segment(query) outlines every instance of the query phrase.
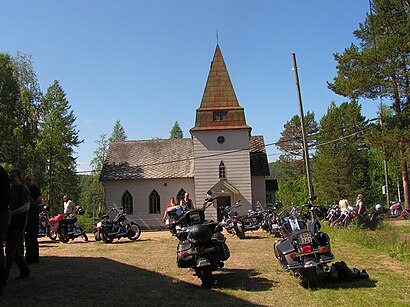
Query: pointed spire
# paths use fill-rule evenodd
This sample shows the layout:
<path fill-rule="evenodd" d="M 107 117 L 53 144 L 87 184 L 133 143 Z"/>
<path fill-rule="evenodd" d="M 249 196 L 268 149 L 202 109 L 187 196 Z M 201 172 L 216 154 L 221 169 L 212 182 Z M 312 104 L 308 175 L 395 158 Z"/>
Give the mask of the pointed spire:
<path fill-rule="evenodd" d="M 217 44 L 207 81 L 200 107 L 197 111 L 195 127 L 190 130 L 195 130 L 237 129 L 243 128 L 250 129 L 246 124 L 244 110 L 239 104 L 228 73 L 219 45 Z"/>

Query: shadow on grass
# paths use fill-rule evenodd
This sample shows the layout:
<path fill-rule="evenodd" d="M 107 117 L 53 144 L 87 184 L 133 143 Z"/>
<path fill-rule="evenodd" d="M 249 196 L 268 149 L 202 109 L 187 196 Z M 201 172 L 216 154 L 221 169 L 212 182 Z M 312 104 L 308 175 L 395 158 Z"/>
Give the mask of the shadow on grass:
<path fill-rule="evenodd" d="M 215 278 L 218 282 L 217 283 L 217 287 L 222 289 L 226 289 L 250 291 L 266 291 L 271 289 L 273 285 L 271 281 L 265 278 L 258 277 L 259 273 L 254 270 L 250 269 L 246 270 L 242 269 L 224 269 L 218 273 L 220 274 L 215 274 Z"/>
<path fill-rule="evenodd" d="M 24 280 L 17 280 L 13 279 L 18 275 L 18 270 L 14 264 L 10 273 L 10 278 L 4 291 L 4 296 L 0 298 L 0 305 L 19 306 L 70 306 L 75 305 L 86 306 L 186 306 L 199 303 L 203 306 L 262 306 L 210 289 L 206 289 L 150 271 L 121 263 L 105 258 L 42 257 L 41 264 L 31 266 L 31 276 Z M 220 276 L 221 286 L 237 288 L 238 280 L 252 275 L 252 271 L 228 270 L 224 277 Z M 245 290 L 255 291 L 269 288 L 267 279 L 251 278 L 243 283 Z"/>

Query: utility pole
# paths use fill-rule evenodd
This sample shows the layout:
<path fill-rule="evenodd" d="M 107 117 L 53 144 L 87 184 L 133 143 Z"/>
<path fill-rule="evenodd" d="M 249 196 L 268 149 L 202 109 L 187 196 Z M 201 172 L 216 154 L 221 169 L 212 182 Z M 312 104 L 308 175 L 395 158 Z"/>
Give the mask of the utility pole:
<path fill-rule="evenodd" d="M 306 168 L 307 182 L 308 180 L 309 197 L 312 204 L 316 197 L 314 194 L 313 186 L 311 182 L 311 180 L 309 158 L 307 143 L 306 134 L 306 130 L 304 120 L 304 115 L 301 95 L 299 81 L 297 64 L 296 63 L 296 58 L 295 53 L 292 53 L 293 67 L 295 78 L 299 107 L 301 124 L 303 141 L 303 149 Z"/>

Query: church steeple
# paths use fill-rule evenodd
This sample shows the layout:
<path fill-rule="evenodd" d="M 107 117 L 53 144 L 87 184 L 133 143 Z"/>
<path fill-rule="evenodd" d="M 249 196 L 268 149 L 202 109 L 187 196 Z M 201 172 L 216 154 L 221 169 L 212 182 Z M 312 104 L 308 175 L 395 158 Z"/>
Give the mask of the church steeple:
<path fill-rule="evenodd" d="M 207 81 L 200 107 L 196 111 L 196 120 L 195 127 L 190 131 L 207 130 L 238 129 L 251 129 L 251 127 L 246 124 L 244 110 L 239 104 L 230 79 L 219 45 L 217 44 Z"/>

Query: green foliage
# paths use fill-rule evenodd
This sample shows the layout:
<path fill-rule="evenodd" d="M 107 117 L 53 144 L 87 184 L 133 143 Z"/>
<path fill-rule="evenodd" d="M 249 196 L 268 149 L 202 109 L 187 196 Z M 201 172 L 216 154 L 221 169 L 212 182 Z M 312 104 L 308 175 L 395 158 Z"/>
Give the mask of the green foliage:
<path fill-rule="evenodd" d="M 352 99 L 363 98 L 375 99 L 379 98 L 391 102 L 392 114 L 392 120 L 386 122 L 386 128 L 382 137 L 374 143 L 380 145 L 380 140 L 387 151 L 389 143 L 391 149 L 396 151 L 401 160 L 401 168 L 406 206 L 410 208 L 410 195 L 408 180 L 407 164 L 409 157 L 408 153 L 410 141 L 410 110 L 409 106 L 410 96 L 410 75 L 409 71 L 410 61 L 410 6 L 408 1 L 394 0 L 370 0 L 372 13 L 368 15 L 365 20 L 354 33 L 361 44 L 357 45 L 353 44 L 344 50 L 343 54 L 336 53 L 334 57 L 337 62 L 337 75 L 328 86 L 336 93 Z M 394 146 L 395 141 L 399 146 Z"/>
<path fill-rule="evenodd" d="M 381 224 L 377 230 L 373 231 L 359 228 L 355 226 L 345 229 L 330 227 L 323 223 L 322 231 L 326 232 L 334 241 L 341 241 L 358 244 L 367 248 L 375 250 L 378 253 L 386 253 L 396 259 L 410 263 L 410 243 L 408 238 L 408 234 L 410 231 L 410 227 L 406 226 L 396 227 L 386 223 Z"/>
<path fill-rule="evenodd" d="M 327 112 L 320 121 L 320 126 L 317 138 L 318 142 L 317 148 L 312 167 L 313 173 L 317 187 L 317 196 L 326 202 L 330 202 L 342 195 L 347 195 L 353 197 L 359 193 L 365 194 L 366 187 L 368 183 L 367 178 L 368 167 L 367 158 L 367 151 L 361 131 L 364 131 L 365 125 L 365 119 L 361 114 L 361 107 L 356 102 L 346 103 L 342 103 L 339 108 L 332 102 Z"/>
<path fill-rule="evenodd" d="M 183 132 L 180 127 L 178 121 L 176 121 L 173 126 L 170 132 L 170 139 L 181 138 L 183 138 Z"/>
<path fill-rule="evenodd" d="M 286 180 L 293 180 L 305 175 L 304 166 L 305 168 L 303 145 L 303 137 L 300 118 L 297 114 L 291 118 L 292 119 L 284 124 L 284 129 L 281 133 L 281 136 L 276 145 L 283 153 L 278 160 L 283 165 L 282 169 Z M 313 112 L 308 112 L 304 117 L 308 147 L 314 146 L 316 142 L 315 134 L 317 133 L 318 126 Z"/>
<path fill-rule="evenodd" d="M 276 195 L 276 199 L 282 202 L 285 207 L 288 207 L 293 205 L 299 205 L 305 203 L 309 198 L 309 192 L 307 186 L 307 181 L 306 177 L 302 177 L 295 180 L 284 180 L 283 182 L 279 180 L 278 181 L 279 190 Z"/>
<path fill-rule="evenodd" d="M 114 125 L 112 133 L 109 139 L 109 142 L 120 141 L 125 141 L 127 140 L 127 136 L 123 127 L 121 124 L 120 120 L 117 120 Z"/>
<path fill-rule="evenodd" d="M 46 200 L 52 209 L 58 206 L 62 203 L 61 199 L 64 194 L 68 194 L 70 198 L 74 200 L 78 199 L 78 179 L 75 174 L 76 162 L 74 155 L 74 147 L 78 146 L 82 141 L 78 138 L 78 132 L 74 124 L 76 119 L 66 98 L 66 96 L 58 81 L 55 81 L 48 89 L 40 105 L 41 119 L 39 124 L 40 130 L 40 137 L 36 145 L 36 153 L 44 159 L 46 172 L 43 196 L 46 195 Z"/>

